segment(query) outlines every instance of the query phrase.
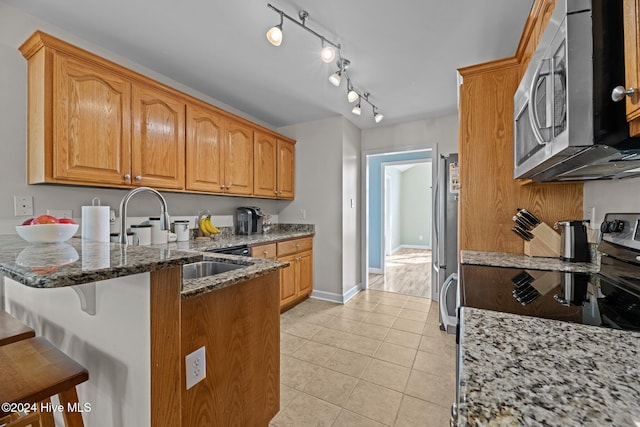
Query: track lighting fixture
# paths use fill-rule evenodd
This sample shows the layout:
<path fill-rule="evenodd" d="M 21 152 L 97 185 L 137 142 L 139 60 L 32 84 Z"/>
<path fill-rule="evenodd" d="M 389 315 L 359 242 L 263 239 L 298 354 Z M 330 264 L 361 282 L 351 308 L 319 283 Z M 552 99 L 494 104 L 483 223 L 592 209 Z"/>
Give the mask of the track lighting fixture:
<path fill-rule="evenodd" d="M 276 46 L 280 46 L 282 39 L 283 14 L 283 12 L 280 12 L 280 24 L 270 28 L 266 34 L 268 40 L 272 45 Z"/>
<path fill-rule="evenodd" d="M 347 98 L 350 103 L 358 101 L 357 105 L 352 108 L 352 114 L 361 115 L 361 102 L 364 101 L 372 107 L 375 122 L 378 123 L 383 119 L 383 115 L 377 111 L 377 106 L 370 101 L 368 92 L 359 92 L 352 84 L 347 69 L 350 65 L 350 61 L 342 57 L 342 48 L 341 44 L 335 43 L 328 39 L 322 35 L 306 26 L 306 22 L 309 17 L 309 13 L 303 10 L 298 13 L 299 20 L 268 3 L 267 6 L 280 15 L 280 24 L 270 28 L 266 35 L 269 42 L 275 46 L 280 46 L 283 37 L 282 32 L 283 19 L 286 18 L 313 35 L 320 39 L 322 48 L 320 53 L 321 59 L 324 63 L 330 63 L 338 56 L 336 63 L 339 69 L 328 77 L 329 82 L 336 87 L 340 86 L 343 75 L 347 80 Z"/>

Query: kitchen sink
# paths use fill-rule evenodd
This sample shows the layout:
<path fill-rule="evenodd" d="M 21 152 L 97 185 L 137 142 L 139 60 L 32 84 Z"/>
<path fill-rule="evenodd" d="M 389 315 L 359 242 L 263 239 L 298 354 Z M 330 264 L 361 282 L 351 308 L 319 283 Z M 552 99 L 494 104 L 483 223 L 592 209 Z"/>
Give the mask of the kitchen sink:
<path fill-rule="evenodd" d="M 195 279 L 214 275 L 249 266 L 245 264 L 238 264 L 216 261 L 207 260 L 183 265 L 183 280 L 188 279 Z"/>

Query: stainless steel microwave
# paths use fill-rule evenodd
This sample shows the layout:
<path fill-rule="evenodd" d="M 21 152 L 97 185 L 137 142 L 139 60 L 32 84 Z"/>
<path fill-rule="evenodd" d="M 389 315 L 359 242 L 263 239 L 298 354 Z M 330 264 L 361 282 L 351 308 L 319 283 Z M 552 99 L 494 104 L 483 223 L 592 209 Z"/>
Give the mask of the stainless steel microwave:
<path fill-rule="evenodd" d="M 622 0 L 558 0 L 549 22 L 514 96 L 514 177 L 541 181 L 567 181 L 620 178 L 640 176 L 640 138 L 629 138 L 629 127 L 626 120 L 624 102 L 613 102 L 612 89 L 624 83 L 624 45 Z"/>

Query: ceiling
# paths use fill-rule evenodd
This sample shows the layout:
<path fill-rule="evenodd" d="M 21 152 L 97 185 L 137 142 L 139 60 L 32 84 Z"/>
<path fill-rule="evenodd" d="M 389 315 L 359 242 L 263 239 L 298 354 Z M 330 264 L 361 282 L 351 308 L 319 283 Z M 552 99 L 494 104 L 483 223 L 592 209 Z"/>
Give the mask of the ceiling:
<path fill-rule="evenodd" d="M 295 18 L 302 9 L 309 12 L 308 27 L 341 44 L 343 56 L 351 61 L 349 74 L 357 91 L 371 93 L 370 99 L 386 117 L 379 125 L 374 122 L 371 108 L 363 103 L 361 117 L 351 114 L 352 104 L 347 103 L 345 82 L 337 89 L 326 80 L 338 67 L 319 60 L 320 40 L 285 19 L 281 47 L 273 47 L 264 36 L 270 27 L 279 23 L 279 15 L 267 7 L 267 0 L 109 0 L 0 0 L 91 42 L 238 109 L 274 127 L 278 127 L 341 115 L 362 129 L 440 116 L 456 112 L 456 68 L 514 55 L 533 0 L 400 0 L 396 1 L 368 0 L 270 0 L 273 5 Z"/>

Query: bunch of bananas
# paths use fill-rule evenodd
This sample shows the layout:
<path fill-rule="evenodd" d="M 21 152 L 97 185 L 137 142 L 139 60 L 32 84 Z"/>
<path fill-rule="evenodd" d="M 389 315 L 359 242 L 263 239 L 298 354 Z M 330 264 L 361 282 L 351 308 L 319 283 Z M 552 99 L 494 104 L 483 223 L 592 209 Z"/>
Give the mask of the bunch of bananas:
<path fill-rule="evenodd" d="M 217 234 L 221 232 L 220 231 L 216 226 L 214 226 L 211 220 L 211 216 L 209 215 L 205 215 L 200 218 L 199 223 L 199 228 L 200 230 L 205 236 L 213 234 Z"/>

